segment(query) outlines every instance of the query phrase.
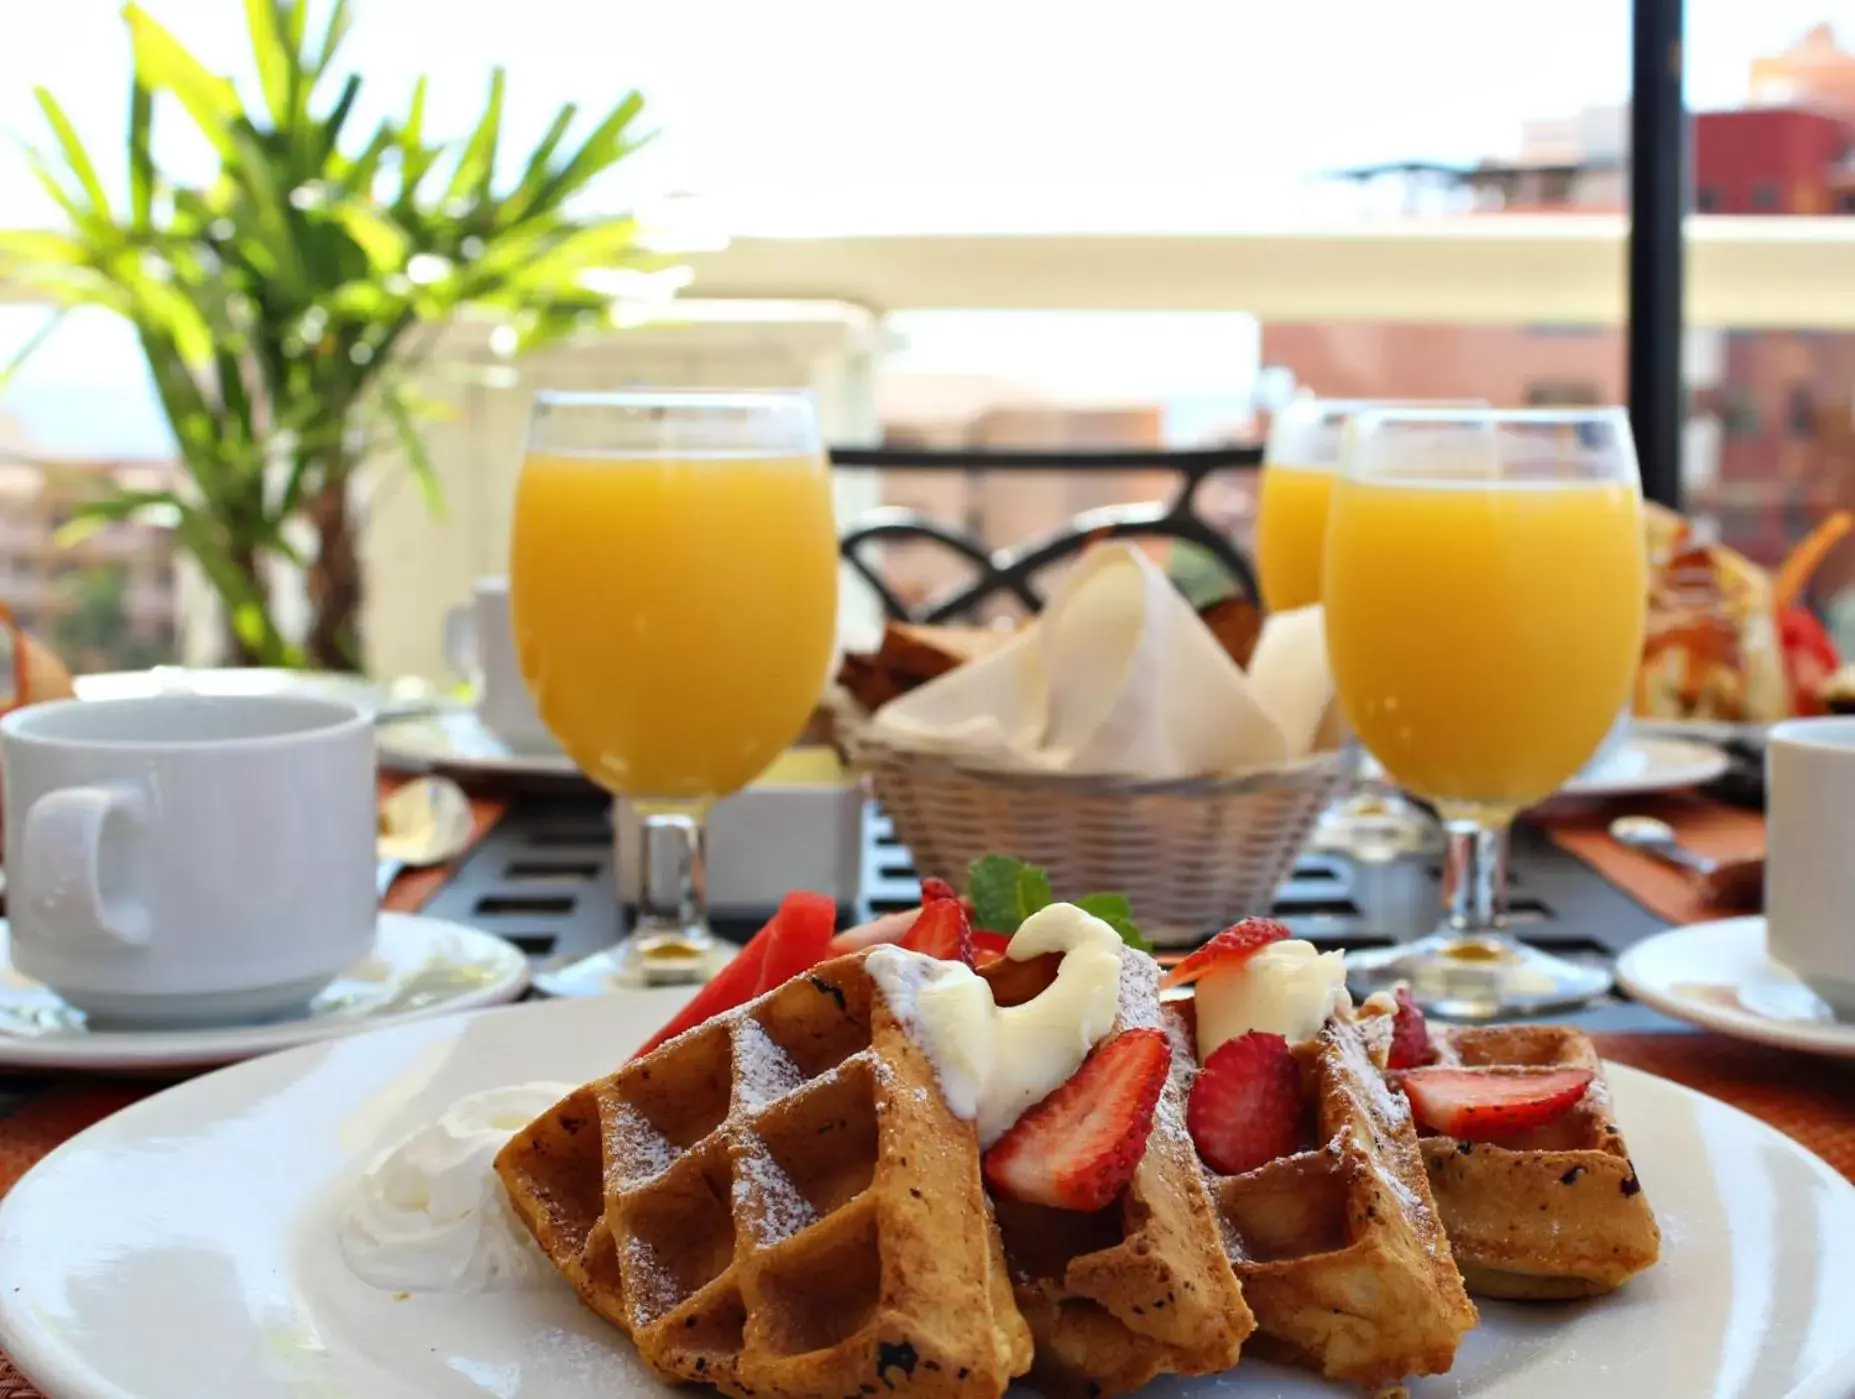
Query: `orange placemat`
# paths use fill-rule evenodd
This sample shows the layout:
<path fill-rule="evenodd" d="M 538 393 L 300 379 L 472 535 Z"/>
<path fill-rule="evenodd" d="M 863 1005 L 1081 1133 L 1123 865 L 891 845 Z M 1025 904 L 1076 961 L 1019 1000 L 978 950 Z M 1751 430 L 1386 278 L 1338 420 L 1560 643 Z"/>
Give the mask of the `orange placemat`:
<path fill-rule="evenodd" d="M 1694 877 L 1621 845 L 1608 835 L 1607 824 L 1624 810 L 1607 804 L 1549 818 L 1545 824 L 1551 839 L 1670 924 L 1684 924 L 1738 916 L 1748 910 L 1711 903 Z M 1762 814 L 1698 796 L 1632 799 L 1627 812 L 1655 816 L 1671 824 L 1682 842 L 1699 853 L 1721 859 L 1762 858 L 1766 847 L 1765 823 Z"/>
<path fill-rule="evenodd" d="M 59 1144 L 112 1113 L 169 1085 L 159 1081 L 117 1081 L 67 1074 L 53 1079 L 0 1077 L 0 1197 L 32 1166 Z M 384 908 L 416 912 L 447 878 L 448 866 L 402 874 L 383 902 Z M 0 1352 L 0 1399 L 42 1399 L 38 1390 L 30 1386 L 4 1354 Z M 506 808 L 502 801 L 476 796 L 471 797 L 473 820 L 472 844 L 493 826 Z M 393 779 L 382 778 L 382 794 L 397 784 Z M 7 1106 L 23 1097 L 9 1114 Z"/>

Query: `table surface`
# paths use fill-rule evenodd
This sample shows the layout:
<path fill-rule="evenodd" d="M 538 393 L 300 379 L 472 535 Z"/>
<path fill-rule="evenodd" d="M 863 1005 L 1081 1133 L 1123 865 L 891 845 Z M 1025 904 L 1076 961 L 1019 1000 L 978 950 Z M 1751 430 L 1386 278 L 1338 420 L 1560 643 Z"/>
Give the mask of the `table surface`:
<path fill-rule="evenodd" d="M 1855 1179 L 1855 1063 L 1816 1058 L 1696 1031 L 1631 1004 L 1606 1005 L 1573 1019 L 1589 1030 L 1602 1055 L 1715 1096 L 1793 1136 L 1851 1179 Z M 65 1075 L 0 1075 L 0 1195 L 44 1153 L 103 1117 L 166 1086 L 158 1082 Z M 1526 836 L 1519 864 L 1523 883 L 1552 890 L 1541 902 L 1602 917 L 1610 936 L 1591 938 L 1596 950 L 1607 950 L 1620 933 L 1627 942 L 1664 925 L 1629 895 L 1632 871 L 1607 865 L 1599 892 L 1580 886 L 1575 871 L 1548 863 L 1543 878 L 1539 843 Z M 407 875 L 396 886 L 387 906 L 402 909 L 427 908 L 450 918 L 473 912 L 459 901 L 480 899 L 482 893 L 451 869 Z M 38 1395 L 0 1354 L 0 1399 L 39 1399 Z M 504 803 L 486 798 L 475 802 L 478 836 L 494 840 Z M 573 816 L 584 849 L 597 848 L 584 810 Z M 596 920 L 580 935 L 594 942 L 609 935 Z M 1306 924 L 1297 930 L 1347 946 L 1350 937 L 1321 937 L 1321 928 Z M 465 916 L 463 920 L 494 925 L 494 918 Z M 545 953 L 568 950 L 549 938 Z M 524 916 L 534 919 L 534 890 Z M 873 858 L 881 859 L 880 830 Z M 528 950 L 543 956 L 539 943 Z M 901 885 L 891 880 L 891 897 Z M 1414 880 L 1427 872 L 1406 872 Z"/>

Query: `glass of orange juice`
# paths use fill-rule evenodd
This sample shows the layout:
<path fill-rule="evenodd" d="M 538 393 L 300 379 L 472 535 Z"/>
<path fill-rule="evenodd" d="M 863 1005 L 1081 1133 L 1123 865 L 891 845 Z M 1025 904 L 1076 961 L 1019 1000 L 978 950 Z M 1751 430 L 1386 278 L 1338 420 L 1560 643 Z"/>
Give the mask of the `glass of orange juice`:
<path fill-rule="evenodd" d="M 589 779 L 633 804 L 643 825 L 640 903 L 632 930 L 613 948 L 549 974 L 547 990 L 566 993 L 705 980 L 733 950 L 711 938 L 706 912 L 702 829 L 708 808 L 759 775 L 798 734 L 819 698 L 834 644 L 838 555 L 829 477 L 810 397 L 791 393 L 537 394 L 516 496 L 510 575 L 512 619 L 521 668 L 544 723 Z"/>
<path fill-rule="evenodd" d="M 1646 577 L 1638 469 L 1627 417 L 1622 410 L 1527 411 L 1392 409 L 1355 416 L 1330 511 L 1322 585 L 1327 636 L 1339 699 L 1354 730 L 1397 782 L 1434 804 L 1444 823 L 1446 920 L 1439 931 L 1412 944 L 1348 956 L 1349 970 L 1361 990 L 1406 979 L 1420 1003 L 1447 1015 L 1482 1019 L 1582 1003 L 1609 988 L 1609 972 L 1526 948 L 1511 937 L 1504 918 L 1507 831 L 1516 814 L 1555 792 L 1588 758 L 1608 732 L 1630 688 L 1643 641 Z"/>
<path fill-rule="evenodd" d="M 1303 396 L 1286 403 L 1272 418 L 1259 484 L 1255 541 L 1259 579 L 1265 605 L 1271 612 L 1295 609 L 1320 603 L 1327 520 L 1347 426 L 1357 413 L 1384 408 L 1486 407 L 1486 400 L 1349 400 Z M 1348 746 L 1356 779 L 1350 790 L 1323 813 L 1311 842 L 1315 848 L 1341 852 L 1357 860 L 1378 863 L 1435 847 L 1435 823 L 1382 780 L 1382 770 L 1352 739 Z"/>

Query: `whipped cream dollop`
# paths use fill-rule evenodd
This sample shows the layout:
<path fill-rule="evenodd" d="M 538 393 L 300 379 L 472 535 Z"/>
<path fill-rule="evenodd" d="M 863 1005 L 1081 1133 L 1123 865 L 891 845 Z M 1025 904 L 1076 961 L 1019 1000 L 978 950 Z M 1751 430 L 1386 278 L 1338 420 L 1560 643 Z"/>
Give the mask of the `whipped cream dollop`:
<path fill-rule="evenodd" d="M 1342 951 L 1322 953 L 1306 940 L 1290 939 L 1268 944 L 1241 961 L 1211 968 L 1196 984 L 1196 1031 L 1198 1058 L 1201 1065 L 1224 1042 L 1252 1031 L 1280 1034 L 1292 1047 L 1315 1037 L 1331 1015 L 1351 1010 Z"/>
<path fill-rule="evenodd" d="M 381 1289 L 475 1293 L 519 1287 L 543 1278 L 549 1270 L 546 1258 L 512 1212 L 493 1168 L 494 1157 L 512 1136 L 573 1090 L 567 1085 L 539 1082 L 489 1090 L 460 1099 L 434 1121 L 383 1152 L 361 1176 L 341 1211 L 337 1232 L 347 1264 L 363 1280 Z"/>
<path fill-rule="evenodd" d="M 997 1007 L 988 983 L 963 964 L 931 958 L 890 945 L 871 951 L 866 966 L 896 1015 L 903 1020 L 935 1068 L 943 1095 L 955 1115 L 975 1122 L 981 1146 L 991 1146 L 1027 1110 L 1072 1077 L 1090 1051 L 1110 1033 L 1117 1015 L 1124 943 L 1108 924 L 1071 904 L 1051 904 L 1025 920 L 1008 945 L 1006 955 L 1020 961 L 1051 953 L 1063 954 L 1054 982 L 1039 995 L 1019 1007 Z"/>

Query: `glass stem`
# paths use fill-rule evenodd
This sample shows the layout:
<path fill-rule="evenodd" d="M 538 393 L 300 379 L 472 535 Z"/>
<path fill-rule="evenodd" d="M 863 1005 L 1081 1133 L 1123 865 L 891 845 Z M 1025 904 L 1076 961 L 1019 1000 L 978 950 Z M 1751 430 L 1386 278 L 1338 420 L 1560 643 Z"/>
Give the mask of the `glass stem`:
<path fill-rule="evenodd" d="M 1453 819 L 1445 822 L 1447 844 L 1443 876 L 1446 925 L 1460 935 L 1507 936 L 1506 868 L 1508 849 L 1508 829 L 1505 825 L 1489 826 L 1473 820 Z"/>
<path fill-rule="evenodd" d="M 639 939 L 702 945 L 709 941 L 707 904 L 704 814 L 697 810 L 657 810 L 642 813 L 641 846 L 642 865 L 637 920 L 632 932 Z"/>

